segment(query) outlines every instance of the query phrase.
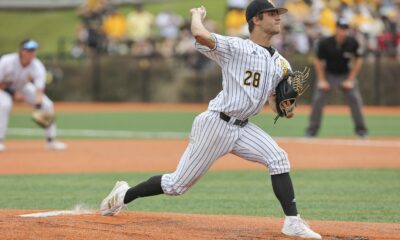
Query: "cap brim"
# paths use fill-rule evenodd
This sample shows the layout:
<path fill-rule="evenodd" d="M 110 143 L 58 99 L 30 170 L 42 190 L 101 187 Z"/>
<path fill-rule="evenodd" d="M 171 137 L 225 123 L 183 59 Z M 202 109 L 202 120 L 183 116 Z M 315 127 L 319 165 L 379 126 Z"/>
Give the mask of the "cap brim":
<path fill-rule="evenodd" d="M 349 25 L 337 24 L 336 26 L 339 28 L 345 29 L 349 29 L 351 27 Z"/>
<path fill-rule="evenodd" d="M 267 9 L 260 12 L 265 12 L 278 11 L 278 13 L 279 15 L 284 14 L 288 12 L 288 9 L 284 8 L 271 8 Z"/>

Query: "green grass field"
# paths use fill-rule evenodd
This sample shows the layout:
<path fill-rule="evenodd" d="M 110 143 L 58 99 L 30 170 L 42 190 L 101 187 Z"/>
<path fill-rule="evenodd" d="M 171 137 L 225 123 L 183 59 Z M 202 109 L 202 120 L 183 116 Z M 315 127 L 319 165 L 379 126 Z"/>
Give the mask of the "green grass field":
<path fill-rule="evenodd" d="M 400 182 L 395 179 L 400 179 L 400 170 L 353 170 L 323 170 L 317 171 L 303 170 L 292 171 L 292 177 L 296 190 L 299 211 L 308 219 L 348 221 L 390 222 L 400 222 L 400 209 L 397 205 L 400 201 Z M 190 190 L 185 195 L 178 197 L 161 196 L 139 199 L 129 205 L 129 210 L 209 214 L 245 215 L 282 217 L 282 211 L 272 191 L 269 175 L 263 171 L 221 171 L 210 172 Z M 0 198 L 0 208 L 15 209 L 71 209 L 77 204 L 82 204 L 91 208 L 98 208 L 100 202 L 112 187 L 116 180 L 126 180 L 132 184 L 142 181 L 153 175 L 152 173 L 110 173 L 108 174 L 76 174 L 0 176 L 0 194 L 4 197 Z"/>
<path fill-rule="evenodd" d="M 186 137 L 190 131 L 193 120 L 198 113 L 196 112 L 133 112 L 109 112 L 87 113 L 58 113 L 57 118 L 57 124 L 59 129 L 80 129 L 118 131 L 149 132 L 160 133 L 167 132 L 178 133 L 178 137 Z M 262 128 L 272 136 L 285 137 L 291 136 L 298 137 L 303 136 L 308 120 L 308 115 L 299 114 L 294 118 L 289 120 L 285 119 L 280 119 L 274 126 L 273 121 L 274 116 L 270 114 L 260 114 L 250 120 Z M 353 124 L 349 115 L 340 115 L 326 114 L 323 120 L 320 136 L 325 137 L 349 137 L 353 136 Z M 367 125 L 369 128 L 370 136 L 380 136 L 387 137 L 400 136 L 400 128 L 399 126 L 400 116 L 366 116 Z M 39 133 L 37 137 L 42 137 L 41 132 L 30 119 L 29 113 L 12 113 L 9 126 L 11 128 L 31 128 L 36 129 Z M 25 138 L 26 136 L 15 135 L 10 131 L 8 135 L 9 139 L 16 138 Z M 78 134 L 65 136 L 61 132 L 60 137 L 85 137 Z M 137 138 L 141 138 L 139 134 Z"/>
<path fill-rule="evenodd" d="M 292 175 L 298 201 L 298 208 L 306 219 L 378 222 L 400 222 L 400 209 L 397 205 L 400 201 L 400 169 L 376 169 L 372 170 L 360 169 L 337 169 L 333 170 L 293 170 Z M 179 197 L 160 196 L 144 199 L 139 199 L 133 204 L 129 205 L 129 210 L 209 214 L 221 214 L 267 216 L 281 217 L 282 213 L 278 202 L 275 198 L 267 171 L 211 171 L 186 194 Z M 81 174 L 19 175 L 0 175 L 0 208 L 11 209 L 71 209 L 79 203 L 91 208 L 97 208 L 102 198 L 109 192 L 116 180 L 127 180 L 131 185 L 146 179 L 156 173 L 133 173 Z M 181 137 L 186 137 L 191 127 L 191 123 L 198 112 L 133 112 L 59 113 L 57 117 L 59 130 L 93 130 L 144 132 L 173 132 L 182 133 Z M 300 114 L 290 120 L 281 119 L 273 126 L 273 115 L 263 114 L 251 120 L 260 126 L 273 136 L 302 136 L 309 116 Z M 400 116 L 366 116 L 371 136 L 392 137 L 400 137 L 400 130 L 398 126 Z M 349 116 L 326 114 L 321 135 L 325 137 L 353 137 L 352 124 Z M 30 121 L 29 113 L 13 112 L 10 119 L 10 129 L 36 129 L 38 134 L 31 136 L 20 134 L 9 134 L 8 139 L 42 138 L 43 132 Z M 60 138 L 86 138 L 78 133 L 76 135 L 62 136 Z"/>

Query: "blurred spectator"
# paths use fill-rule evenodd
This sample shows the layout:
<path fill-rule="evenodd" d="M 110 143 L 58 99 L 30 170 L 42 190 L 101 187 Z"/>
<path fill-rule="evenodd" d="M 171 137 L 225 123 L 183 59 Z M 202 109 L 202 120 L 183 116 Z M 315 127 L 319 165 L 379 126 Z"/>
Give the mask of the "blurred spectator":
<path fill-rule="evenodd" d="M 247 1 L 245 0 L 228 0 L 227 5 L 227 11 L 224 18 L 225 30 L 226 31 L 227 35 L 244 37 L 249 35 L 248 29 L 248 25 L 246 21 L 245 14 L 245 9 L 247 6 Z"/>
<path fill-rule="evenodd" d="M 174 56 L 176 54 L 175 51 L 175 46 L 177 42 L 177 39 L 173 38 L 163 38 L 156 42 L 156 51 L 162 56 L 166 58 L 170 58 Z"/>
<path fill-rule="evenodd" d="M 275 36 L 273 40 L 273 44 L 279 51 L 285 55 L 296 54 L 308 54 L 311 48 L 312 41 L 311 40 L 307 33 L 305 24 L 308 23 L 311 11 L 311 3 L 307 1 L 303 0 L 295 0 L 291 1 L 287 1 L 284 7 L 288 9 L 288 13 L 284 15 L 284 18 L 282 18 L 283 24 L 283 28 L 281 34 Z"/>
<path fill-rule="evenodd" d="M 122 44 L 125 39 L 126 35 L 126 31 L 127 27 L 126 18 L 115 9 L 111 9 L 108 15 L 107 14 L 104 18 L 102 29 L 105 35 L 106 39 L 106 47 L 108 53 L 117 54 L 122 54 L 127 52 L 125 46 L 124 48 Z"/>
<path fill-rule="evenodd" d="M 281 32 L 279 35 L 275 35 L 272 39 L 271 41 L 273 46 L 282 54 L 286 56 L 294 53 L 294 48 L 291 40 L 290 39 L 291 37 L 291 33 L 292 29 L 290 25 L 284 25 L 282 28 Z"/>
<path fill-rule="evenodd" d="M 77 58 L 81 57 L 85 55 L 85 51 L 88 46 L 87 42 L 88 38 L 88 32 L 86 28 L 81 24 L 80 24 L 77 29 L 76 32 L 76 39 L 75 39 L 73 47 L 71 51 L 71 55 L 75 58 Z"/>
<path fill-rule="evenodd" d="M 231 9 L 244 9 L 246 8 L 249 1 L 250 0 L 227 0 L 227 6 L 228 10 Z"/>
<path fill-rule="evenodd" d="M 385 17 L 383 17 L 384 29 L 381 34 L 377 36 L 378 48 L 377 50 L 382 54 L 389 56 L 393 58 L 394 57 L 398 54 L 399 40 L 400 37 L 397 31 L 394 23 L 390 21 Z"/>
<path fill-rule="evenodd" d="M 274 0 L 277 5 L 283 4 L 289 10 L 288 14 L 282 17 L 283 26 L 282 33 L 273 39 L 274 46 L 284 54 L 309 54 L 319 38 L 332 35 L 335 31 L 336 20 L 340 17 L 348 20 L 353 28 L 350 34 L 356 37 L 362 47 L 369 53 L 379 52 L 386 56 L 395 57 L 400 50 L 399 42 L 398 25 L 400 21 L 398 1 L 390 0 Z M 102 51 L 106 50 L 110 53 L 117 54 L 125 54 L 128 48 L 134 56 L 148 56 L 156 54 L 166 57 L 171 57 L 177 54 L 181 56 L 183 49 L 188 49 L 184 47 L 188 42 L 186 35 L 186 29 L 182 27 L 184 22 L 182 17 L 168 10 L 163 10 L 155 16 L 151 13 L 143 10 L 143 3 L 135 3 L 132 11 L 127 14 L 125 23 L 120 14 L 108 14 L 111 7 L 109 0 L 87 0 L 78 11 L 83 23 L 77 30 L 77 40 L 71 53 L 77 57 L 84 55 L 86 48 Z M 250 0 L 226 0 L 227 11 L 223 21 L 225 32 L 233 36 L 245 37 L 249 34 L 243 11 Z M 212 24 L 208 27 L 216 28 L 216 23 L 208 16 L 205 24 Z M 124 24 L 126 28 L 126 36 L 123 35 Z M 376 54 L 369 54 L 370 58 Z"/>
<path fill-rule="evenodd" d="M 309 51 L 310 53 L 313 49 L 317 40 L 321 37 L 321 33 L 319 28 L 315 22 L 310 21 L 306 20 L 305 24 L 304 22 L 305 32 L 306 34 L 308 39 L 309 45 Z"/>
<path fill-rule="evenodd" d="M 307 21 L 310 22 L 315 23 L 319 22 L 320 14 L 321 11 L 324 7 L 325 9 L 325 4 L 323 0 L 307 0 L 307 4 L 311 5 L 310 6 L 310 12 L 308 13 L 309 17 Z"/>
<path fill-rule="evenodd" d="M 158 29 L 160 38 L 156 47 L 157 51 L 164 57 L 170 58 L 175 55 L 175 46 L 180 33 L 180 27 L 184 22 L 182 17 L 177 15 L 172 12 L 168 10 L 164 10 L 159 13 L 155 19 L 155 23 Z"/>
<path fill-rule="evenodd" d="M 365 49 L 367 54 L 375 50 L 377 45 L 376 43 L 377 35 L 383 31 L 383 26 L 382 21 L 378 18 L 374 18 L 371 9 L 363 2 L 352 5 L 352 13 L 349 18 L 351 26 L 356 29 L 356 34 L 355 32 L 356 38 L 358 34 L 358 39 L 360 43 Z"/>
<path fill-rule="evenodd" d="M 105 15 L 108 11 L 111 6 L 107 0 L 87 0 L 78 10 L 78 15 L 80 16 L 82 25 L 83 27 L 79 29 L 79 34 L 81 38 L 84 42 L 89 48 L 91 50 L 99 51 L 103 50 L 104 46 L 104 41 L 105 37 L 102 28 L 103 23 L 103 19 Z M 82 39 L 82 35 L 86 37 L 86 39 Z M 86 33 L 81 32 L 86 30 Z"/>
<path fill-rule="evenodd" d="M 311 47 L 310 45 L 311 43 L 307 35 L 304 24 L 300 22 L 295 24 L 294 25 L 292 32 L 292 39 L 291 39 L 293 43 L 295 52 L 298 53 L 302 54 L 306 54 L 310 51 Z"/>
<path fill-rule="evenodd" d="M 200 70 L 209 62 L 208 58 L 207 58 L 202 54 L 197 51 L 194 44 L 195 40 L 192 34 L 191 34 L 189 22 L 186 22 L 188 23 L 184 25 L 181 30 L 180 36 L 176 45 L 175 50 L 176 54 L 184 59 L 185 64 L 191 69 Z"/>
<path fill-rule="evenodd" d="M 337 19 L 337 16 L 335 12 L 336 6 L 334 3 L 328 3 L 324 5 L 324 7 L 320 10 L 319 17 L 319 21 L 321 33 L 324 36 L 329 36 L 333 34 L 335 30 L 335 23 Z"/>
<path fill-rule="evenodd" d="M 180 27 L 183 23 L 183 19 L 181 16 L 177 15 L 172 12 L 168 10 L 165 10 L 160 12 L 157 16 L 155 20 L 155 23 L 159 31 L 160 37 L 163 39 L 177 39 L 179 35 Z"/>
<path fill-rule="evenodd" d="M 378 51 L 382 53 L 391 57 L 399 56 L 400 50 L 400 45 L 399 24 L 400 20 L 399 7 L 399 2 L 396 4 L 392 1 L 385 0 L 387 1 L 381 1 L 377 7 L 383 23 L 384 29 L 378 37 Z"/>
<path fill-rule="evenodd" d="M 128 13 L 127 18 L 127 34 L 128 40 L 132 43 L 137 42 L 146 41 L 151 38 L 153 23 L 154 25 L 154 15 L 151 13 L 147 11 L 143 10 L 143 4 L 141 3 L 136 3 L 133 10 L 132 11 Z"/>
<path fill-rule="evenodd" d="M 138 42 L 135 43 L 131 45 L 131 53 L 133 56 L 142 57 L 151 57 L 155 55 L 156 54 L 156 50 L 154 41 L 152 39 L 148 38 L 148 39 Z"/>
<path fill-rule="evenodd" d="M 380 0 L 382 1 L 378 1 L 378 5 L 377 5 L 379 13 L 381 16 L 386 17 L 392 21 L 396 22 L 396 17 L 398 17 L 399 13 L 399 6 L 400 2 L 397 0 L 396 1 L 396 2 L 392 0 Z"/>
<path fill-rule="evenodd" d="M 355 9 L 354 8 L 355 4 L 353 0 L 341 0 L 338 5 L 339 6 L 335 6 L 336 8 L 336 14 L 341 15 L 339 16 L 349 21 L 353 17 L 355 13 L 354 12 Z"/>
<path fill-rule="evenodd" d="M 184 56 L 192 54 L 196 52 L 198 52 L 194 46 L 195 40 L 191 33 L 189 28 L 185 26 L 182 30 L 181 29 L 180 36 L 178 42 L 176 46 L 176 51 L 177 55 Z"/>
<path fill-rule="evenodd" d="M 288 9 L 288 14 L 284 17 L 289 18 L 290 18 L 290 22 L 293 23 L 303 23 L 310 17 L 309 15 L 311 11 L 311 3 L 305 0 L 296 0 L 292 1 L 289 1 L 283 6 Z"/>

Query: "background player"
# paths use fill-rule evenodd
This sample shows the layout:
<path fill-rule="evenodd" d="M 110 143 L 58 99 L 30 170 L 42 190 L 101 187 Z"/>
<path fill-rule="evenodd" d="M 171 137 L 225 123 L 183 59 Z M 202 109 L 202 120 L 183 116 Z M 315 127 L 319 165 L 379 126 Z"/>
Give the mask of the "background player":
<path fill-rule="evenodd" d="M 36 58 L 36 51 L 39 46 L 37 42 L 30 39 L 28 39 L 21 42 L 19 52 L 7 54 L 2 56 L 0 60 L 0 151 L 4 151 L 5 149 L 4 141 L 10 113 L 12 108 L 14 96 L 18 95 L 23 97 L 24 101 L 33 107 L 47 112 L 54 113 L 53 102 L 44 94 L 46 75 L 46 71 L 44 66 L 40 60 Z M 56 140 L 56 126 L 54 122 L 45 129 L 47 141 L 46 147 L 51 150 L 62 150 L 66 149 L 67 145 Z"/>
<path fill-rule="evenodd" d="M 196 47 L 205 55 L 218 63 L 222 69 L 223 81 L 223 90 L 210 103 L 207 110 L 196 117 L 192 127 L 189 144 L 182 156 L 175 172 L 153 177 L 131 188 L 123 181 L 118 181 L 112 191 L 102 202 L 100 208 L 102 215 L 116 215 L 122 207 L 137 198 L 162 194 L 173 196 L 183 194 L 200 179 L 217 159 L 231 152 L 247 160 L 260 163 L 268 167 L 271 177 L 274 192 L 280 202 L 286 216 L 282 230 L 285 235 L 321 239 L 320 235 L 312 231 L 298 215 L 292 182 L 289 174 L 290 166 L 287 154 L 268 134 L 254 124 L 248 122 L 248 118 L 256 114 L 262 109 L 268 98 L 273 101 L 274 90 L 278 83 L 290 70 L 290 65 L 277 51 L 270 46 L 271 37 L 280 32 L 280 15 L 288 11 L 283 8 L 275 8 L 270 2 L 263 0 L 255 0 L 249 4 L 246 10 L 246 18 L 249 23 L 250 39 L 245 40 L 235 37 L 228 37 L 210 33 L 204 26 L 202 22 L 207 12 L 204 7 L 191 9 L 192 18 L 191 23 L 191 30 L 196 40 Z"/>

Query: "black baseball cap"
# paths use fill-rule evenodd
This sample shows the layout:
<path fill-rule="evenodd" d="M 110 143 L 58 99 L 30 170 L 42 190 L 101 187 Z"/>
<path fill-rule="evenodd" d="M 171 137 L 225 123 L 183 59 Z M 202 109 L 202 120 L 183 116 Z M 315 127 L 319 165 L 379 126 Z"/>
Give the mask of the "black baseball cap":
<path fill-rule="evenodd" d="M 278 14 L 283 14 L 287 12 L 289 10 L 285 9 L 287 8 L 275 7 L 273 3 L 267 0 L 254 0 L 250 2 L 246 9 L 246 19 L 248 23 L 253 17 L 262 12 L 271 11 L 278 11 Z"/>
<path fill-rule="evenodd" d="M 349 22 L 344 18 L 342 17 L 338 19 L 336 23 L 336 26 L 340 28 L 346 29 L 349 28 Z"/>

